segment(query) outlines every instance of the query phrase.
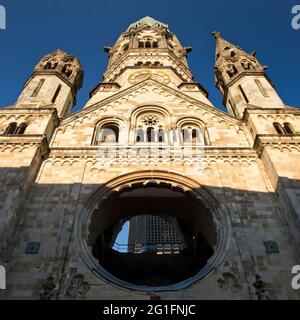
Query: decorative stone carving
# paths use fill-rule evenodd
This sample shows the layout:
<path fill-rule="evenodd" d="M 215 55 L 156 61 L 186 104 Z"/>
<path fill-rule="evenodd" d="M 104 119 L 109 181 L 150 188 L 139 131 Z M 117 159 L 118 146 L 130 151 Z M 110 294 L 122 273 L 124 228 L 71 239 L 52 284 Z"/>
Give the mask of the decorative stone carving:
<path fill-rule="evenodd" d="M 77 274 L 72 277 L 70 284 L 67 289 L 66 292 L 66 296 L 71 298 L 74 299 L 78 298 L 78 297 L 82 298 L 86 295 L 90 288 L 90 287 L 87 281 L 84 280 L 84 276 L 80 274 Z"/>
<path fill-rule="evenodd" d="M 168 44 L 171 48 L 171 49 L 175 50 L 177 48 L 177 44 L 175 42 L 172 38 L 168 38 Z"/>
<path fill-rule="evenodd" d="M 234 293 L 236 293 L 240 291 L 241 290 L 241 286 L 236 276 L 233 274 L 229 272 L 224 272 L 222 276 L 222 278 L 218 279 L 217 282 L 221 290 L 230 291 L 231 291 Z"/>
<path fill-rule="evenodd" d="M 58 64 L 57 58 L 56 60 L 55 58 L 50 60 L 46 63 L 46 64 L 44 68 L 44 69 L 48 70 L 52 70 L 56 69 L 56 68 Z"/>
<path fill-rule="evenodd" d="M 70 77 L 72 73 L 73 72 L 72 67 L 70 64 L 66 64 L 62 70 L 63 73 L 68 77 Z"/>
<path fill-rule="evenodd" d="M 236 73 L 237 75 L 237 70 L 235 66 L 233 64 L 229 64 L 227 67 L 227 72 L 230 78 L 231 77 L 233 77 Z"/>
<path fill-rule="evenodd" d="M 159 117 L 156 115 L 152 114 L 148 114 L 144 116 L 141 119 L 141 123 L 142 123 L 146 126 L 156 126 L 160 121 Z"/>
<path fill-rule="evenodd" d="M 243 59 L 241 62 L 241 64 L 245 71 L 246 70 L 252 70 L 254 69 L 250 61 L 246 59 Z"/>
<path fill-rule="evenodd" d="M 39 300 L 53 300 L 55 297 L 57 293 L 56 287 L 55 280 L 52 276 L 50 276 L 46 279 L 48 280 L 42 285 L 42 291 L 41 291 Z"/>
<path fill-rule="evenodd" d="M 60 50 L 58 50 L 50 54 L 49 54 L 42 58 L 38 65 L 35 68 L 35 72 L 51 72 L 55 71 L 61 74 L 65 78 L 73 84 L 76 92 L 81 88 L 83 80 L 83 71 L 81 66 L 79 62 L 76 57 L 68 54 Z"/>
<path fill-rule="evenodd" d="M 152 40 L 157 41 L 161 39 L 161 36 L 156 32 L 152 29 L 144 29 L 144 30 L 140 32 L 137 36 L 138 39 L 140 40 L 144 40 L 150 38 Z"/>
<path fill-rule="evenodd" d="M 271 299 L 268 294 L 267 287 L 266 289 L 267 285 L 262 279 L 261 276 L 257 275 L 255 276 L 256 280 L 253 284 L 253 285 L 255 289 L 255 294 L 257 295 L 257 299 L 260 300 L 269 300 Z"/>
<path fill-rule="evenodd" d="M 129 81 L 131 84 L 135 84 L 143 81 L 148 79 L 152 79 L 162 83 L 166 85 L 168 85 L 170 82 L 171 81 L 169 75 L 161 71 L 155 72 L 157 71 L 145 70 L 142 70 L 135 72 L 129 76 Z"/>
<path fill-rule="evenodd" d="M 123 37 L 119 43 L 116 47 L 113 54 L 112 59 L 115 59 L 123 55 L 128 48 L 130 41 L 130 37 Z"/>

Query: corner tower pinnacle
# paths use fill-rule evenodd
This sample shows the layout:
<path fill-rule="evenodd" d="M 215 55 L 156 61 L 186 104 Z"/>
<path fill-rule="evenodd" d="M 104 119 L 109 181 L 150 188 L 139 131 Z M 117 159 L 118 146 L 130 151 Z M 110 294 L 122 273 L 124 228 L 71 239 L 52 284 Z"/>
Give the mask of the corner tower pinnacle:
<path fill-rule="evenodd" d="M 215 75 L 216 85 L 224 97 L 223 102 L 230 113 L 238 118 L 242 118 L 245 109 L 250 107 L 273 108 L 283 108 L 284 105 L 274 88 L 273 84 L 265 72 L 268 66 L 262 66 L 256 58 L 256 52 L 247 53 L 240 47 L 232 44 L 222 38 L 220 32 L 212 32 L 213 35 L 216 40 L 216 52 Z"/>

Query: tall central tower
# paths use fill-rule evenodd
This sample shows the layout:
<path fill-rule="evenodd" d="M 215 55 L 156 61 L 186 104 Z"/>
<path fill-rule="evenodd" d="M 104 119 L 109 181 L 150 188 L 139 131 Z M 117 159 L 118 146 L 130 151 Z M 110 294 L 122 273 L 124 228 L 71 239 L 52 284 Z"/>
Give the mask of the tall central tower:
<path fill-rule="evenodd" d="M 91 98 L 86 107 L 90 106 L 115 93 L 147 79 L 151 79 L 169 86 L 174 89 L 178 89 L 183 92 L 192 92 L 192 96 L 207 104 L 212 105 L 207 98 L 208 95 L 205 89 L 199 84 L 193 81 L 193 75 L 189 69 L 187 61 L 188 53 L 192 51 L 192 47 L 183 47 L 175 35 L 168 30 L 169 26 L 150 17 L 144 17 L 144 18 L 130 25 L 126 31 L 121 35 L 113 47 L 104 47 L 109 57 L 108 67 L 103 76 L 103 81 L 94 88 L 91 92 Z"/>

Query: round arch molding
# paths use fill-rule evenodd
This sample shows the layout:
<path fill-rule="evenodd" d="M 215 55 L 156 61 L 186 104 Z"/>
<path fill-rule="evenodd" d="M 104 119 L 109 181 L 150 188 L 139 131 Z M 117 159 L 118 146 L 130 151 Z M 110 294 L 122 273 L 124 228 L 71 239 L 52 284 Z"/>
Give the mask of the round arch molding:
<path fill-rule="evenodd" d="M 119 287 L 142 292 L 152 292 L 175 291 L 184 289 L 209 276 L 223 261 L 229 249 L 231 238 L 231 226 L 229 217 L 225 205 L 220 203 L 212 193 L 198 182 L 192 179 L 177 173 L 155 170 L 132 172 L 112 179 L 101 186 L 89 196 L 86 202 L 77 209 L 75 220 L 75 240 L 77 248 L 82 259 L 91 272 L 103 280 Z M 215 226 L 215 232 L 216 240 L 214 244 L 214 252 L 205 265 L 197 274 L 175 284 L 159 286 L 141 286 L 120 279 L 112 274 L 100 265 L 96 258 L 93 256 L 91 244 L 94 239 L 91 235 L 91 225 L 95 211 L 101 212 L 101 203 L 114 195 L 138 188 L 145 188 L 148 186 L 160 188 L 164 188 L 187 195 L 202 203 L 211 215 L 211 219 Z M 101 226 L 101 222 L 98 227 Z"/>

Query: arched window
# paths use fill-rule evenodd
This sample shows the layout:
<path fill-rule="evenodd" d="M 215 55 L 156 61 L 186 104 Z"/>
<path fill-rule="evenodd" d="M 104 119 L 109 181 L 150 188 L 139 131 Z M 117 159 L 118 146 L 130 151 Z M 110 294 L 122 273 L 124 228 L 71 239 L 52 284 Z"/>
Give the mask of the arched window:
<path fill-rule="evenodd" d="M 192 132 L 192 141 L 193 143 L 197 143 L 199 139 L 198 138 L 198 133 L 197 129 L 193 129 Z"/>
<path fill-rule="evenodd" d="M 28 124 L 26 123 L 21 123 L 19 127 L 18 126 L 16 134 L 24 134 L 28 126 Z"/>
<path fill-rule="evenodd" d="M 147 130 L 147 142 L 154 142 L 154 128 L 152 127 L 148 127 Z"/>
<path fill-rule="evenodd" d="M 190 130 L 187 128 L 183 128 L 181 132 L 182 132 L 182 142 L 185 143 L 191 142 L 190 135 Z"/>
<path fill-rule="evenodd" d="M 5 134 L 12 135 L 12 134 L 16 134 L 18 127 L 17 128 L 17 123 L 13 122 L 12 124 L 11 122 L 5 131 L 4 135 Z"/>
<path fill-rule="evenodd" d="M 229 76 L 231 78 L 238 73 L 238 72 L 234 64 L 229 64 L 227 67 L 227 73 Z"/>
<path fill-rule="evenodd" d="M 52 69 L 52 67 L 51 62 L 49 62 L 45 65 L 44 69 L 47 70 Z"/>
<path fill-rule="evenodd" d="M 141 39 L 138 43 L 138 47 L 141 49 L 146 48 L 146 49 L 157 48 L 159 47 L 158 42 L 155 38 L 143 38 L 145 39 Z"/>
<path fill-rule="evenodd" d="M 159 129 L 158 134 L 158 142 L 163 143 L 165 142 L 165 134 L 163 129 Z"/>
<path fill-rule="evenodd" d="M 273 123 L 273 125 L 275 129 L 278 134 L 285 134 L 285 130 L 284 129 L 280 123 L 276 122 L 277 123 Z"/>
<path fill-rule="evenodd" d="M 149 143 L 167 143 L 169 136 L 168 137 L 169 132 L 165 119 L 164 115 L 160 113 L 160 109 L 157 113 L 154 105 L 152 110 L 152 106 L 147 113 L 146 111 L 140 110 L 133 123 L 132 126 L 134 129 L 134 142 L 136 143 L 140 142 Z M 147 109 L 151 107 L 149 106 Z"/>
<path fill-rule="evenodd" d="M 137 130 L 136 137 L 136 142 L 144 142 L 144 132 L 142 128 L 140 128 Z"/>
<path fill-rule="evenodd" d="M 284 123 L 284 130 L 286 134 L 295 134 L 296 132 L 293 127 L 290 123 Z"/>
<path fill-rule="evenodd" d="M 56 60 L 52 60 L 48 62 L 47 63 L 44 68 L 46 70 L 52 70 L 56 69 L 56 68 L 58 64 Z"/>
<path fill-rule="evenodd" d="M 205 131 L 196 125 L 190 124 L 192 125 L 187 125 L 183 126 L 181 130 L 182 136 L 182 144 L 189 143 L 201 145 L 205 145 Z"/>
<path fill-rule="evenodd" d="M 111 124 L 112 125 L 107 125 L 103 126 L 97 136 L 96 142 L 99 143 L 118 143 L 119 141 L 119 128 L 117 125 Z"/>
<path fill-rule="evenodd" d="M 62 72 L 63 73 L 68 77 L 70 77 L 72 75 L 72 71 L 71 66 L 70 64 L 67 64 L 63 67 Z"/>

